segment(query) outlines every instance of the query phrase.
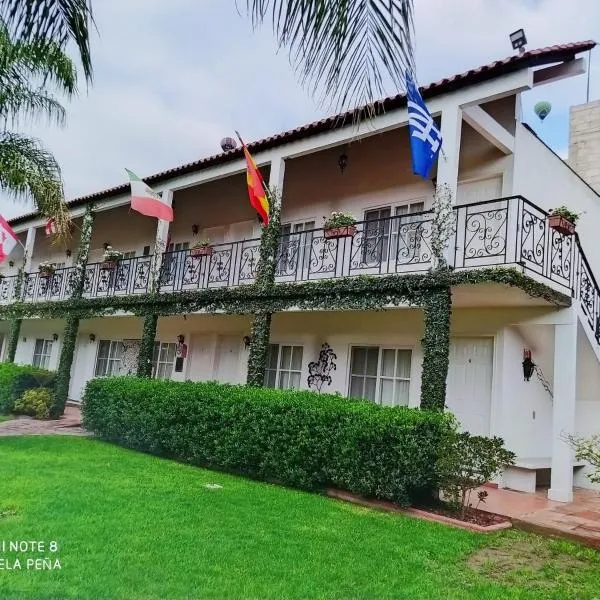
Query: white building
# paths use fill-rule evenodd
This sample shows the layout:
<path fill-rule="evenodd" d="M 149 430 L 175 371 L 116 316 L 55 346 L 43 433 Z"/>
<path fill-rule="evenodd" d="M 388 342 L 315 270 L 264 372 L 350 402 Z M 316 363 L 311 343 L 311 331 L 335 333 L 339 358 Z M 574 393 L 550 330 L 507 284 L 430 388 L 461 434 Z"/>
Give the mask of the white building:
<path fill-rule="evenodd" d="M 384 99 L 382 115 L 356 129 L 349 115 L 322 120 L 251 144 L 250 148 L 266 179 L 282 192 L 282 227 L 276 282 L 302 282 L 367 275 L 373 278 L 425 274 L 432 265 L 431 235 L 433 191 L 436 183 L 446 183 L 452 192 L 457 230 L 446 253 L 455 274 L 485 270 L 525 275 L 511 286 L 494 279 L 452 285 L 451 342 L 446 404 L 468 430 L 477 434 L 502 436 L 518 457 L 517 467 L 504 474 L 503 485 L 531 492 L 550 475 L 550 498 L 570 501 L 573 485 L 589 486 L 585 465 L 576 464 L 562 433 L 589 434 L 600 431 L 600 290 L 593 275 L 600 272 L 600 198 L 595 191 L 521 121 L 521 92 L 585 72 L 585 63 L 576 56 L 595 46 L 591 41 L 527 52 L 431 84 L 422 91 L 431 113 L 440 118 L 445 152 L 430 183 L 412 174 L 405 97 Z M 116 306 L 114 315 L 81 319 L 69 395 L 77 401 L 90 377 L 135 372 L 143 318 L 118 307 L 122 298 L 146 296 L 157 236 L 166 236 L 166 224 L 129 211 L 129 186 L 123 185 L 70 202 L 75 228 L 69 254 L 44 237 L 45 220 L 35 213 L 11 221 L 29 253 L 16 250 L 0 284 L 0 330 L 5 358 L 10 323 L 1 308 L 13 304 L 16 273 L 24 265 L 24 303 L 62 302 L 67 298 L 82 216 L 91 202 L 96 212 L 84 290 L 86 302 L 105 297 Z M 381 404 L 419 406 L 422 380 L 424 320 L 421 307 L 405 305 L 367 311 L 288 308 L 272 315 L 267 385 L 308 387 L 309 363 L 317 361 L 323 344 L 329 344 L 336 356 L 331 382 L 323 391 L 366 397 Z M 199 160 L 146 178 L 147 183 L 172 201 L 176 218 L 169 228 L 170 250 L 162 259 L 163 276 L 160 292 L 174 299 L 183 292 L 248 285 L 255 279 L 261 230 L 248 203 L 243 159 L 238 149 Z M 154 375 L 179 380 L 245 381 L 252 314 L 226 314 L 222 311 L 179 311 L 158 320 Z M 23 318 L 14 361 L 57 368 L 65 320 L 40 316 Z M 321 219 L 334 211 L 350 212 L 360 220 L 356 237 L 325 240 Z M 579 238 L 563 236 L 547 226 L 547 210 L 564 204 L 583 214 L 577 228 Z M 101 267 L 105 243 L 128 254 L 114 271 Z M 211 256 L 192 257 L 189 248 L 201 237 L 209 237 L 215 245 Z M 523 351 L 530 351 L 537 368 L 530 381 L 523 380 Z M 189 350 L 183 364 L 175 365 L 177 336 L 183 335 Z M 37 271 L 41 260 L 60 264 L 53 277 L 44 278 Z M 340 155 L 347 157 L 346 169 L 340 169 Z"/>

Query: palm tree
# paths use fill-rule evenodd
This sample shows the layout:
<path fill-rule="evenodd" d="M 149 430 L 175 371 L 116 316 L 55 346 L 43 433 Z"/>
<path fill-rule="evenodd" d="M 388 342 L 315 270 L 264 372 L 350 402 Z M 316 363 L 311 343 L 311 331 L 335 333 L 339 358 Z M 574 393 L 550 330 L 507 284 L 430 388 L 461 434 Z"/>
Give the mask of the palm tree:
<path fill-rule="evenodd" d="M 366 105 L 369 114 L 373 114 L 375 101 L 382 96 L 388 83 L 398 90 L 405 90 L 404 76 L 407 69 L 413 67 L 413 0 L 245 0 L 246 12 L 256 27 L 267 21 L 272 24 L 278 44 L 288 49 L 291 61 L 299 73 L 302 82 L 314 90 L 319 90 L 340 109 Z M 0 17 L 21 40 L 30 41 L 34 39 L 50 40 L 62 47 L 71 39 L 78 48 L 86 79 L 91 81 L 92 69 L 88 34 L 93 25 L 92 0 L 0 0 Z"/>
<path fill-rule="evenodd" d="M 40 212 L 55 219 L 60 234 L 68 233 L 69 218 L 64 199 L 60 168 L 52 154 L 45 149 L 37 139 L 26 137 L 11 130 L 24 119 L 33 119 L 44 117 L 62 126 L 65 119 L 65 110 L 52 93 L 52 88 L 69 97 L 76 93 L 77 73 L 73 62 L 68 58 L 59 45 L 49 41 L 26 42 L 13 39 L 6 25 L 0 22 L 0 190 L 18 199 L 31 197 Z"/>

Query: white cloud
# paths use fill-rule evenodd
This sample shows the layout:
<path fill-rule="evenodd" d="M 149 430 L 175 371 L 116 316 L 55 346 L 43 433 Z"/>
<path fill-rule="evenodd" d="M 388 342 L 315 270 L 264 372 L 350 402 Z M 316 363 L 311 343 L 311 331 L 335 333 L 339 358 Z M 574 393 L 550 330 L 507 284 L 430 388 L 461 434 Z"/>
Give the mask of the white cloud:
<path fill-rule="evenodd" d="M 319 118 L 323 112 L 299 86 L 283 51 L 278 53 L 269 28 L 254 33 L 249 22 L 235 11 L 235 0 L 126 0 L 96 0 L 94 7 L 100 36 L 92 42 L 95 76 L 94 84 L 68 105 L 68 125 L 64 130 L 39 126 L 31 129 L 56 155 L 62 165 L 68 197 L 72 198 L 125 182 L 125 165 L 144 176 L 219 151 L 219 139 L 239 128 L 249 141 Z M 566 10 L 563 0 L 505 0 L 501 3 L 484 0 L 416 0 L 417 56 L 420 83 L 426 83 L 512 54 L 507 34 L 520 27 L 525 27 L 530 48 L 600 36 L 600 4 L 595 0 L 576 0 L 572 10 Z M 536 100 L 547 99 L 553 103 L 552 115 L 544 122 L 543 137 L 561 149 L 566 146 L 567 106 L 585 101 L 585 78 L 578 78 L 530 91 L 524 100 L 526 115 Z M 600 58 L 592 64 L 592 99 L 600 96 Z M 0 212 L 11 215 L 25 209 L 0 198 Z"/>

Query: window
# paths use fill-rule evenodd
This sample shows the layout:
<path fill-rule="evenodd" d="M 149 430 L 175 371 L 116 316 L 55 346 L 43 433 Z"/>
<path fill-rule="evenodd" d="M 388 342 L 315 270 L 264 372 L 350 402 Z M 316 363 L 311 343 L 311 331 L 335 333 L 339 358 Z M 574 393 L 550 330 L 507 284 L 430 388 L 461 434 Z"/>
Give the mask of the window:
<path fill-rule="evenodd" d="M 407 405 L 409 400 L 410 373 L 412 352 L 408 349 L 369 347 L 351 347 L 351 367 L 349 396 L 359 398 L 365 398 L 380 404 L 391 406 Z"/>
<path fill-rule="evenodd" d="M 100 340 L 96 359 L 95 374 L 96 377 L 119 375 L 121 368 L 121 361 L 123 354 L 123 343 L 120 341 Z"/>
<path fill-rule="evenodd" d="M 52 340 L 36 339 L 33 357 L 33 366 L 39 368 L 44 369 L 48 368 L 53 343 Z"/>
<path fill-rule="evenodd" d="M 265 375 L 265 386 L 274 388 L 287 389 L 300 388 L 303 352 L 303 347 L 301 346 L 270 344 Z"/>
<path fill-rule="evenodd" d="M 176 343 L 167 343 L 155 342 L 153 358 L 153 377 L 157 379 L 170 379 L 173 369 L 176 350 Z"/>
<path fill-rule="evenodd" d="M 135 258 L 136 254 L 136 253 L 135 249 L 134 251 L 123 252 L 123 259 L 128 259 Z"/>
<path fill-rule="evenodd" d="M 307 268 L 310 257 L 310 252 L 313 236 L 313 231 L 315 227 L 315 220 L 303 222 L 283 224 L 281 228 L 281 235 L 279 251 L 279 259 L 277 267 L 279 273 L 283 275 L 294 275 L 298 265 L 303 269 Z"/>
<path fill-rule="evenodd" d="M 151 248 L 150 245 L 145 245 L 143 249 L 143 256 L 145 257 L 150 256 L 150 252 Z"/>

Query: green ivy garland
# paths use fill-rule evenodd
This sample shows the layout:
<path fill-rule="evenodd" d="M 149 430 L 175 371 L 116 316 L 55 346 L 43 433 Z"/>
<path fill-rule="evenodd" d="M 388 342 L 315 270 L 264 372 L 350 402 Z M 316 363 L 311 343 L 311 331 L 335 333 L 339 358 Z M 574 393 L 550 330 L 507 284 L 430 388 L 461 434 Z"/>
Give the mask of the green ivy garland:
<path fill-rule="evenodd" d="M 425 296 L 423 304 L 424 316 L 424 336 L 422 340 L 423 356 L 421 391 L 421 409 L 444 410 L 446 394 L 446 382 L 449 364 L 450 330 L 450 321 L 452 304 L 450 287 L 441 287 L 433 290 Z"/>
<path fill-rule="evenodd" d="M 76 312 L 66 314 L 66 321 L 57 372 L 54 400 L 50 410 L 51 418 L 57 418 L 63 414 L 68 397 L 71 378 L 72 364 L 76 345 L 80 319 Z M 86 268 L 88 260 L 94 219 L 93 204 L 88 204 L 82 222 L 79 246 L 75 264 L 75 277 L 73 282 L 72 295 L 71 299 L 81 301 L 83 294 Z"/>
<path fill-rule="evenodd" d="M 76 345 L 79 326 L 79 319 L 75 316 L 68 316 L 66 322 L 63 334 L 59 363 L 57 371 L 54 399 L 53 403 L 50 409 L 50 418 L 57 418 L 63 414 L 68 397 L 71 378 L 71 369 Z"/>
<path fill-rule="evenodd" d="M 252 323 L 251 336 L 251 342 L 249 350 L 247 373 L 247 385 L 254 387 L 262 387 L 264 383 L 267 360 L 269 348 L 272 313 L 268 312 L 255 315 Z"/>
<path fill-rule="evenodd" d="M 139 352 L 138 357 L 137 376 L 149 378 L 152 374 L 152 365 L 156 332 L 158 320 L 158 315 L 154 313 L 146 315 L 144 319 Z"/>
<path fill-rule="evenodd" d="M 15 358 L 18 344 L 20 336 L 21 327 L 22 323 L 22 319 L 18 318 L 10 320 L 10 328 L 8 338 L 8 342 L 7 351 L 5 359 L 7 362 L 14 363 Z"/>

